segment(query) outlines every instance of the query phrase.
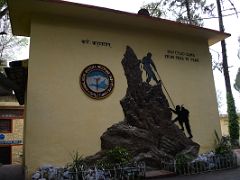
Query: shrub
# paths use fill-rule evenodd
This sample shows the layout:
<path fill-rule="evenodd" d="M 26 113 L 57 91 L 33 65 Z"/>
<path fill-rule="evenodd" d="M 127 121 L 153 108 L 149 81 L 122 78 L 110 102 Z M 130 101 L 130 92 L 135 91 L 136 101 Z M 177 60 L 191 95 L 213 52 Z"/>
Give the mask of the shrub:
<path fill-rule="evenodd" d="M 107 156 L 108 161 L 114 164 L 125 164 L 129 162 L 130 160 L 130 156 L 127 150 L 127 149 L 120 147 L 116 147 L 110 150 L 106 153 L 106 158 Z"/>
<path fill-rule="evenodd" d="M 85 166 L 86 168 L 86 164 L 84 159 L 82 155 L 78 155 L 80 154 L 76 151 L 72 156 L 72 162 L 67 165 L 67 166 L 69 170 L 69 171 L 74 172 L 82 171 Z"/>
<path fill-rule="evenodd" d="M 97 162 L 97 165 L 100 166 L 107 168 L 111 168 L 118 164 L 120 165 L 124 165 L 130 162 L 131 158 L 131 157 L 127 149 L 120 147 L 118 147 L 118 146 L 114 148 L 109 150 L 105 153 L 105 157 Z"/>
<path fill-rule="evenodd" d="M 215 130 L 214 134 L 215 132 L 215 153 L 218 154 L 222 155 L 227 154 L 233 153 L 232 152 L 232 148 L 230 138 L 229 136 L 222 136 L 220 140 L 220 138 Z"/>
<path fill-rule="evenodd" d="M 229 135 L 230 133 L 231 144 L 234 146 L 238 146 L 239 144 L 239 129 L 238 116 L 237 116 L 235 104 L 232 94 L 228 93 L 227 96 L 227 103 L 228 107 L 227 112 L 228 110 L 229 126 Z"/>
<path fill-rule="evenodd" d="M 176 158 L 176 170 L 178 174 L 184 174 L 184 173 L 186 170 L 188 166 L 188 162 L 189 163 L 194 160 L 194 157 L 188 154 L 177 154 L 175 158 Z"/>

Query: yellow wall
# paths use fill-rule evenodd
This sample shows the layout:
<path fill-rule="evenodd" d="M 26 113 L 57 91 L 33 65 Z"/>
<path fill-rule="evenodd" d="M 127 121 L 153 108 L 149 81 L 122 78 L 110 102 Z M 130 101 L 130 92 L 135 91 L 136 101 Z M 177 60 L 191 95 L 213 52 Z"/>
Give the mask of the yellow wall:
<path fill-rule="evenodd" d="M 113 124 L 123 120 L 124 116 L 119 101 L 124 97 L 127 85 L 121 62 L 127 44 L 132 47 L 139 59 L 146 55 L 148 51 L 152 52 L 155 63 L 163 81 L 171 96 L 175 104 L 184 104 L 186 108 L 190 110 L 190 121 L 194 137 L 193 140 L 197 142 L 201 145 L 201 151 L 206 151 L 210 149 L 214 141 L 214 128 L 220 133 L 215 91 L 213 81 L 210 56 L 206 41 L 192 38 L 182 37 L 179 35 L 170 34 L 134 29 L 130 29 L 127 27 L 113 27 L 96 23 L 71 20 L 62 17 L 58 19 L 51 17 L 40 18 L 35 16 L 32 23 L 31 30 L 31 40 L 28 83 L 25 146 L 25 163 L 30 173 L 41 165 L 46 164 L 64 165 L 71 160 L 71 153 L 76 150 L 85 155 L 90 155 L 95 153 L 100 150 L 100 137 L 105 130 Z M 115 87 L 112 94 L 108 98 L 101 100 L 95 100 L 88 97 L 83 93 L 79 85 L 79 77 L 82 70 L 87 66 L 95 63 L 103 64 L 108 67 L 113 73 L 115 80 Z M 166 60 L 164 57 L 168 50 L 175 50 L 194 53 L 199 59 L 199 63 L 173 60 Z M 90 45 L 82 44 L 81 41 L 86 39 L 107 42 L 111 42 L 111 48 L 107 47 L 98 47 Z"/>

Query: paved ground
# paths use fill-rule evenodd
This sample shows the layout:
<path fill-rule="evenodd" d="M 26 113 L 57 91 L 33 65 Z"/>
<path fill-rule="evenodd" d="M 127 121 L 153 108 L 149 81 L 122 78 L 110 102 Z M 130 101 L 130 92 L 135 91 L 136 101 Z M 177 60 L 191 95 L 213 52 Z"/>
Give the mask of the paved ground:
<path fill-rule="evenodd" d="M 204 174 L 193 175 L 189 176 L 179 176 L 172 177 L 158 178 L 153 180 L 240 180 L 240 168 L 238 168 L 236 169 L 224 170 L 212 172 Z"/>
<path fill-rule="evenodd" d="M 24 174 L 23 169 L 21 165 L 2 165 L 4 166 L 0 166 L 0 180 L 24 180 Z"/>

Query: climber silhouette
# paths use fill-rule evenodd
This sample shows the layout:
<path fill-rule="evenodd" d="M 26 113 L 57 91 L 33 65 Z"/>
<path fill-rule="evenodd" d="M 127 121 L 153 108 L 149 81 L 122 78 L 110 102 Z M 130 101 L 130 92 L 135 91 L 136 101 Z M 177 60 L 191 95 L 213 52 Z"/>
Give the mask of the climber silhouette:
<path fill-rule="evenodd" d="M 185 108 L 182 106 L 180 108 L 180 105 L 177 105 L 174 111 L 171 107 L 170 109 L 171 111 L 177 115 L 177 116 L 173 121 L 174 124 L 177 120 L 178 121 L 180 126 L 181 126 L 181 130 L 184 131 L 184 127 L 183 124 L 185 124 L 186 129 L 190 139 L 193 137 L 191 131 L 191 129 L 189 121 L 189 111 Z"/>
<path fill-rule="evenodd" d="M 147 81 L 148 85 L 152 78 L 156 83 L 159 83 L 159 81 L 158 81 L 154 72 L 153 69 L 154 67 L 155 72 L 157 72 L 156 67 L 152 59 L 151 60 L 152 55 L 149 51 L 147 54 L 147 56 L 143 57 L 142 61 L 143 67 L 143 68 L 146 72 L 147 78 L 146 83 Z"/>
<path fill-rule="evenodd" d="M 183 130 L 184 132 L 183 119 L 181 116 L 182 116 L 181 111 L 181 109 L 179 105 L 177 105 L 175 109 L 175 110 L 171 108 L 170 109 L 171 111 L 177 115 L 177 117 L 173 120 L 173 124 L 174 123 L 178 121 L 180 126 L 181 126 L 181 130 Z"/>

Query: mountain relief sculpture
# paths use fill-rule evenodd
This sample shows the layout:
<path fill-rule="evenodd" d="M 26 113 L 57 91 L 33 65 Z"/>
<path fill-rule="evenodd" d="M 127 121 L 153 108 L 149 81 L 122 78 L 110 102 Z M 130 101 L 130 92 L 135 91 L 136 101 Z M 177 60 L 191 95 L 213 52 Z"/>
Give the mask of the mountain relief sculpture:
<path fill-rule="evenodd" d="M 101 137 L 101 148 L 102 150 L 88 159 L 93 159 L 100 158 L 103 153 L 104 152 L 117 146 L 126 148 L 132 155 L 135 161 L 145 161 L 150 166 L 156 167 L 160 165 L 162 157 L 173 158 L 178 154 L 188 154 L 193 156 L 197 156 L 200 146 L 187 137 L 179 127 L 172 122 L 172 113 L 168 101 L 163 92 L 162 89 L 161 81 L 156 80 L 155 74 L 152 79 L 156 81 L 156 85 L 150 85 L 149 80 L 152 77 L 148 77 L 148 81 L 144 82 L 142 78 L 142 71 L 140 67 L 141 62 L 137 57 L 133 50 L 128 45 L 122 61 L 122 66 L 123 66 L 128 85 L 125 97 L 120 101 L 125 117 L 123 121 L 113 125 L 105 131 Z"/>

